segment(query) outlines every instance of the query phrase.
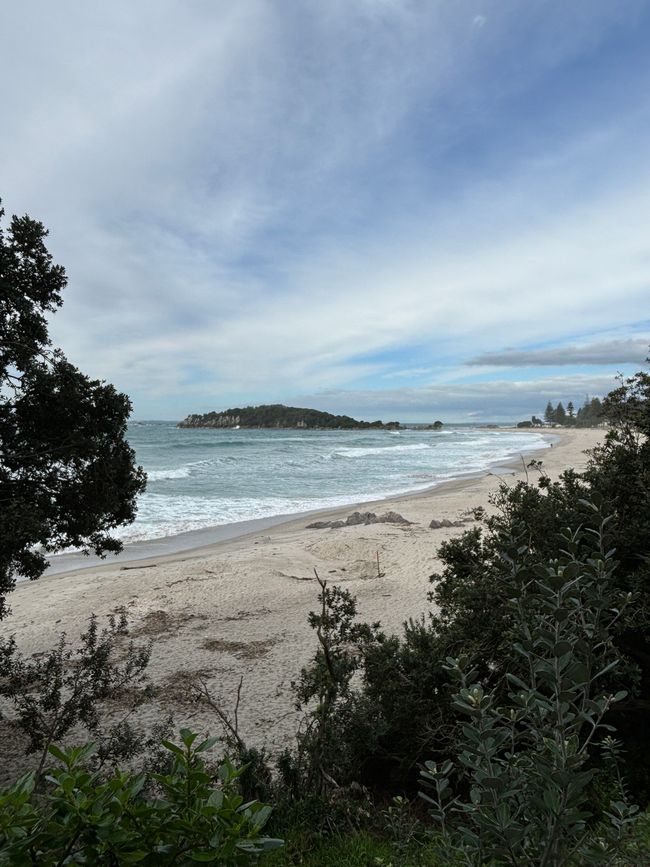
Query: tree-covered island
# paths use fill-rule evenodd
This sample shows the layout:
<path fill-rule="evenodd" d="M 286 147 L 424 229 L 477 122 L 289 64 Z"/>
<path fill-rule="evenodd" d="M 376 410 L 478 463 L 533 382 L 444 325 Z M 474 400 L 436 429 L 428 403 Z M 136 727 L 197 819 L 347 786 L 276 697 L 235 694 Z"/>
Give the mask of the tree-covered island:
<path fill-rule="evenodd" d="M 181 428 L 257 428 L 322 429 L 378 429 L 395 430 L 400 428 L 400 423 L 395 420 L 384 424 L 381 420 L 370 422 L 357 420 L 345 415 L 336 415 L 308 408 L 290 407 L 278 404 L 239 408 L 232 408 L 224 411 L 190 415 L 177 425 Z"/>

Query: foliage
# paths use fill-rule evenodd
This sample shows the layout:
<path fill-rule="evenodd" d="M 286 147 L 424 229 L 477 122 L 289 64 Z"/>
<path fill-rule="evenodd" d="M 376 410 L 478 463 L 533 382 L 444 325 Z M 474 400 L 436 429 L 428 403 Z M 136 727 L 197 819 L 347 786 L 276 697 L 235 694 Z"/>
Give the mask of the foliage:
<path fill-rule="evenodd" d="M 318 599 L 321 605 L 320 612 L 310 612 L 308 619 L 318 638 L 318 648 L 311 666 L 302 669 L 299 680 L 294 686 L 299 707 L 309 707 L 304 728 L 300 734 L 298 754 L 294 758 L 286 754 L 279 765 L 286 784 L 293 790 L 304 789 L 321 794 L 327 790 L 349 781 L 350 759 L 346 747 L 350 743 L 341 739 L 341 729 L 351 732 L 350 717 L 356 717 L 352 678 L 361 665 L 365 648 L 374 643 L 382 640 L 377 624 L 355 624 L 356 600 L 349 592 L 338 587 L 331 587 L 316 575 L 320 588 Z"/>
<path fill-rule="evenodd" d="M 442 862 L 429 847 L 415 847 L 406 849 L 403 853 L 397 853 L 392 843 L 379 835 L 366 832 L 359 832 L 354 834 L 340 835 L 314 842 L 303 848 L 299 840 L 287 840 L 284 849 L 272 854 L 266 863 L 275 867 L 342 867 L 450 867 L 449 862 Z"/>
<path fill-rule="evenodd" d="M 600 425 L 605 418 L 606 412 L 602 402 L 599 398 L 586 396 L 583 404 L 576 413 L 572 401 L 568 402 L 566 410 L 560 400 L 555 408 L 549 400 L 544 413 L 544 419 L 547 423 L 565 426 L 590 427 Z M 541 424 L 541 420 L 537 420 L 533 416 L 533 424 L 537 421 Z"/>
<path fill-rule="evenodd" d="M 605 528 L 609 521 L 590 503 L 599 520 L 599 528 L 565 534 L 565 549 L 558 559 L 527 569 L 510 560 L 509 567 L 520 592 L 507 603 L 513 622 L 513 650 L 523 660 L 525 675 L 505 674 L 509 689 L 505 706 L 498 705 L 498 693 L 485 690 L 465 658 L 447 660 L 461 687 L 453 702 L 471 722 L 462 726 L 458 758 L 463 776 L 469 780 L 470 799 L 452 798 L 448 783 L 452 763 L 429 763 L 422 776 L 436 794 L 423 796 L 432 803 L 449 848 L 462 852 L 468 863 L 479 865 L 493 859 L 500 864 L 563 867 L 579 854 L 581 864 L 601 864 L 605 856 L 613 855 L 635 820 L 638 807 L 628 805 L 621 785 L 605 810 L 610 825 L 598 834 L 587 824 L 595 819 L 589 786 L 596 771 L 588 758 L 607 726 L 602 722 L 611 705 L 625 698 L 625 692 L 608 693 L 605 676 L 620 663 L 612 641 L 613 628 L 630 600 L 614 587 L 614 552 L 606 550 Z"/>
<path fill-rule="evenodd" d="M 183 422 L 179 423 L 179 427 L 227 427 L 278 428 L 353 429 L 385 428 L 394 429 L 401 427 L 397 421 L 385 424 L 381 421 L 368 422 L 356 420 L 346 415 L 335 415 L 325 412 L 307 408 L 289 407 L 279 404 L 240 408 L 233 408 L 220 412 L 190 415 Z M 443 423 L 436 422 L 441 428 Z"/>
<path fill-rule="evenodd" d="M 243 680 L 243 675 L 239 682 L 234 709 L 231 714 L 214 698 L 204 677 L 199 675 L 189 681 L 188 686 L 192 701 L 203 705 L 213 711 L 223 731 L 220 740 L 225 744 L 228 754 L 236 759 L 237 763 L 243 767 L 238 780 L 239 787 L 246 800 L 267 800 L 272 792 L 272 775 L 268 756 L 265 750 L 249 746 L 242 737 L 239 730 L 239 710 Z"/>
<path fill-rule="evenodd" d="M 3 677 L 0 682 L 3 716 L 14 728 L 23 732 L 28 738 L 27 753 L 41 752 L 36 777 L 38 783 L 51 744 L 62 739 L 79 722 L 95 737 L 99 731 L 101 702 L 123 695 L 127 689 L 131 692 L 130 709 L 149 695 L 144 688 L 145 672 L 150 656 L 150 646 L 136 646 L 132 641 L 124 648 L 119 645 L 127 633 L 127 620 L 123 611 L 116 616 L 109 617 L 107 626 L 100 631 L 97 618 L 93 615 L 78 647 L 72 649 L 63 633 L 54 648 L 35 659 L 25 659 L 18 651 L 14 639 L 0 643 Z M 100 751 L 102 760 L 107 761 L 118 755 L 126 758 L 134 752 L 125 744 L 134 735 L 123 719 L 106 737 Z M 117 660 L 118 650 L 122 658 Z"/>
<path fill-rule="evenodd" d="M 49 750 L 64 766 L 48 771 L 47 780 L 50 786 L 42 799 L 34 798 L 34 775 L 25 775 L 10 789 L 0 795 L 0 863 L 13 866 L 74 864 L 103 865 L 133 864 L 150 865 L 190 865 L 198 863 L 225 865 L 246 865 L 256 863 L 258 856 L 282 845 L 281 841 L 261 836 L 272 809 L 255 801 L 246 803 L 236 791 L 236 782 L 240 772 L 227 759 L 218 769 L 219 784 L 215 786 L 203 760 L 203 755 L 216 741 L 211 737 L 197 744 L 197 735 L 184 728 L 181 732 L 182 744 L 163 742 L 172 759 L 170 772 L 151 776 L 117 771 L 105 781 L 85 768 L 95 748 L 91 745 L 65 751 L 53 746 Z M 152 783 L 158 788 L 158 796 L 149 799 L 143 794 Z"/>
<path fill-rule="evenodd" d="M 44 242 L 47 233 L 42 224 L 27 217 L 13 217 L 6 235 L 0 224 L 0 619 L 8 614 L 4 597 L 14 586 L 17 573 L 33 579 L 39 577 L 47 566 L 46 554 L 71 546 L 102 555 L 108 551 L 120 551 L 121 543 L 109 531 L 134 519 L 136 498 L 145 486 L 145 473 L 134 465 L 134 454 L 125 439 L 126 424 L 131 408 L 128 398 L 106 383 L 90 379 L 68 362 L 62 352 L 51 348 L 47 328 L 47 316 L 61 306 L 66 280 L 64 268 L 54 264 Z"/>
<path fill-rule="evenodd" d="M 622 663 L 608 674 L 606 687 L 613 692 L 627 690 L 627 697 L 609 709 L 606 722 L 615 726 L 624 748 L 623 761 L 631 792 L 640 803 L 649 803 L 650 758 L 646 747 L 647 721 L 650 705 L 650 495 L 650 376 L 642 372 L 625 381 L 602 403 L 613 426 L 602 446 L 593 450 L 587 470 L 582 475 L 570 470 L 553 482 L 542 472 L 537 480 L 501 486 L 493 498 L 492 514 L 475 516 L 482 523 L 443 544 L 439 550 L 440 572 L 432 576 L 431 614 L 406 622 L 401 636 L 376 636 L 345 648 L 356 661 L 355 688 L 340 694 L 331 716 L 332 740 L 344 782 L 355 781 L 384 796 L 415 789 L 419 764 L 429 757 L 439 764 L 453 757 L 456 733 L 462 717 L 454 701 L 455 685 L 444 659 L 465 654 L 472 660 L 480 683 L 500 707 L 508 701 L 506 672 L 522 678 L 526 672 L 523 658 L 512 652 L 514 623 L 508 600 L 522 592 L 521 575 L 538 563 L 555 559 L 564 546 L 564 528 L 581 526 L 584 531 L 598 529 L 597 517 L 585 502 L 599 494 L 612 519 L 606 528 L 609 547 L 616 547 L 620 566 L 612 577 L 615 592 L 632 593 L 631 602 L 614 626 L 613 642 Z M 508 563 L 519 562 L 522 572 L 513 574 Z M 297 786 L 303 785 L 309 774 L 303 773 Z"/>

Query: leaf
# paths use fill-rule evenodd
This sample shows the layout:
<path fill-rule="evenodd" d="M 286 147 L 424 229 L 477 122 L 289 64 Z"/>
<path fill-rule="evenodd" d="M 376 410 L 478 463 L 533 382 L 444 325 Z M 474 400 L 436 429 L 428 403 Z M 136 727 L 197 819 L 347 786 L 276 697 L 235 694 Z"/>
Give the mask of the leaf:
<path fill-rule="evenodd" d="M 69 763 L 69 758 L 67 754 L 61 749 L 57 745 L 51 744 L 48 748 L 48 752 L 52 754 L 56 758 L 66 765 L 70 764 Z"/>
<path fill-rule="evenodd" d="M 258 840 L 257 839 L 256 844 L 259 849 L 264 852 L 278 849 L 284 846 L 284 840 L 279 838 L 262 838 Z"/>
<path fill-rule="evenodd" d="M 166 740 L 162 740 L 161 742 L 164 747 L 168 750 L 183 758 L 185 757 L 184 751 L 177 745 L 170 741 Z"/>
<path fill-rule="evenodd" d="M 182 728 L 180 731 L 180 735 L 183 742 L 187 747 L 191 747 L 194 742 L 199 735 L 186 728 Z"/>
<path fill-rule="evenodd" d="M 529 689 L 529 685 L 528 685 L 522 680 L 520 678 L 509 672 L 505 674 L 509 681 L 517 686 L 522 689 L 527 690 Z"/>
<path fill-rule="evenodd" d="M 567 641 L 559 641 L 554 645 L 553 650 L 553 655 L 557 658 L 565 656 L 567 654 L 571 653 L 572 649 L 572 645 Z"/>
<path fill-rule="evenodd" d="M 209 737 L 196 747 L 195 750 L 196 753 L 201 753 L 211 748 L 218 742 L 219 738 L 217 737 Z"/>
<path fill-rule="evenodd" d="M 222 807 L 224 800 L 224 795 L 223 791 L 219 789 L 213 790 L 208 798 L 207 802 L 211 807 L 215 807 L 218 809 Z"/>
<path fill-rule="evenodd" d="M 272 812 L 272 807 L 268 805 L 263 805 L 253 817 L 252 821 L 256 828 L 261 829 L 266 823 Z"/>

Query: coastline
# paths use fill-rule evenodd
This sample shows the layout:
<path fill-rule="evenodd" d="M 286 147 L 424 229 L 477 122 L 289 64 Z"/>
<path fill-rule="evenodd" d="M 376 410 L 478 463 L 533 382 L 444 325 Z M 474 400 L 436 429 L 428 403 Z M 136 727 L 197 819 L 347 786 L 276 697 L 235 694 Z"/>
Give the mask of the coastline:
<path fill-rule="evenodd" d="M 21 582 L 7 600 L 14 613 L 0 625 L 1 636 L 15 635 L 18 648 L 30 655 L 52 647 L 63 630 L 72 641 L 85 629 L 91 613 L 103 617 L 124 606 L 135 642 L 154 642 L 149 674 L 158 691 L 157 699 L 139 709 L 138 720 L 147 727 L 173 712 L 176 727 L 188 723 L 198 732 L 221 732 L 214 713 L 187 702 L 189 680 L 202 675 L 215 698 L 228 711 L 233 708 L 240 677 L 244 677 L 239 712 L 241 735 L 252 745 L 278 751 L 290 742 L 298 721 L 290 685 L 316 648 L 306 615 L 318 605 L 314 569 L 323 578 L 346 588 L 357 597 L 359 618 L 381 622 L 386 633 L 399 632 L 404 621 L 428 610 L 429 576 L 439 568 L 437 553 L 440 543 L 474 526 L 472 510 L 480 506 L 490 511 L 489 498 L 503 480 L 512 485 L 527 477 L 525 465 L 533 458 L 542 459 L 544 471 L 554 479 L 566 468 L 582 469 L 588 460 L 584 452 L 603 439 L 604 430 L 583 429 L 562 431 L 553 447 L 512 457 L 482 474 L 441 483 L 429 489 L 360 504 L 362 511 L 397 511 L 411 524 L 380 523 L 329 529 L 307 529 L 315 514 L 290 515 L 273 525 L 199 547 L 138 560 L 108 561 L 80 570 L 46 576 L 34 582 Z M 16 744 L 8 737 L 0 740 L 0 755 L 8 766 L 16 759 Z M 349 506 L 317 514 L 327 520 L 348 516 L 357 507 Z M 456 526 L 430 529 L 431 519 L 452 521 Z"/>
<path fill-rule="evenodd" d="M 463 473 L 448 479 L 443 479 L 425 487 L 408 490 L 381 498 L 354 500 L 345 505 L 269 516 L 207 527 L 166 536 L 126 543 L 121 553 L 103 558 L 91 554 L 87 556 L 77 552 L 54 555 L 41 579 L 78 572 L 102 569 L 118 563 L 123 566 L 154 561 L 169 562 L 192 553 L 209 552 L 213 547 L 234 539 L 249 537 L 304 520 L 337 520 L 352 511 L 377 511 L 386 508 L 388 504 L 408 498 L 424 496 L 489 475 L 509 474 L 520 466 L 524 456 L 528 459 L 538 458 L 548 452 L 548 446 L 510 454 L 497 462 L 490 463 L 485 469 Z M 543 438 L 554 443 L 561 441 L 562 433 L 542 433 Z M 502 430 L 519 433 L 529 433 L 516 428 L 502 428 Z M 538 435 L 540 431 L 529 431 Z"/>

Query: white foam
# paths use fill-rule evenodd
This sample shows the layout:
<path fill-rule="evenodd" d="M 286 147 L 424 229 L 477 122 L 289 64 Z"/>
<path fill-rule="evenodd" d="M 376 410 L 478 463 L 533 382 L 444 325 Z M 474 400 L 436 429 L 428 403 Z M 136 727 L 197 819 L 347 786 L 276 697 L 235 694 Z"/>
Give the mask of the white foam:
<path fill-rule="evenodd" d="M 401 452 L 408 452 L 426 450 L 432 447 L 430 444 L 422 443 L 408 444 L 391 446 L 369 447 L 358 447 L 342 448 L 335 451 L 335 455 L 348 458 L 369 456 L 370 455 L 380 455 L 388 453 Z"/>
<path fill-rule="evenodd" d="M 191 473 L 191 466 L 183 466 L 175 469 L 149 470 L 147 472 L 147 476 L 149 480 L 154 481 L 180 479 L 189 477 Z"/>
<path fill-rule="evenodd" d="M 469 473 L 485 471 L 490 464 L 502 463 L 507 457 L 548 446 L 547 440 L 538 434 L 480 430 L 410 431 L 387 433 L 383 431 L 284 433 L 257 431 L 237 442 L 226 432 L 212 431 L 204 444 L 192 437 L 189 447 L 184 433 L 171 428 L 165 445 L 172 444 L 153 460 L 153 446 L 147 446 L 154 468 L 147 472 L 154 485 L 139 498 L 136 523 L 120 530 L 120 536 L 126 541 L 144 540 L 249 520 L 345 506 L 382 499 L 430 487 L 442 481 Z"/>

